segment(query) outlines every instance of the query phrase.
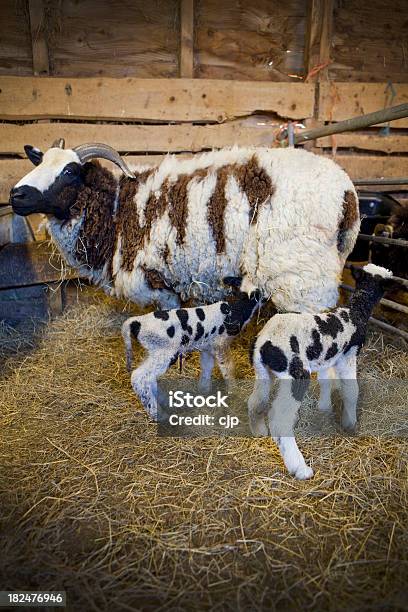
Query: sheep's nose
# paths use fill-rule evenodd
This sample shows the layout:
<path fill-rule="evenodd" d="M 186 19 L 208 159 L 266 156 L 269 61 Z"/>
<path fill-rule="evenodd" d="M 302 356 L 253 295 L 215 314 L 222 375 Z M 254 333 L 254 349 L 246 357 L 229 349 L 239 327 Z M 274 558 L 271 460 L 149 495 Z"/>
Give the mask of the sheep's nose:
<path fill-rule="evenodd" d="M 29 188 L 26 186 L 22 186 L 15 188 L 11 189 L 10 194 L 10 200 L 11 204 L 16 203 L 16 204 L 21 203 L 23 203 L 26 198 L 27 198 L 29 192 Z"/>

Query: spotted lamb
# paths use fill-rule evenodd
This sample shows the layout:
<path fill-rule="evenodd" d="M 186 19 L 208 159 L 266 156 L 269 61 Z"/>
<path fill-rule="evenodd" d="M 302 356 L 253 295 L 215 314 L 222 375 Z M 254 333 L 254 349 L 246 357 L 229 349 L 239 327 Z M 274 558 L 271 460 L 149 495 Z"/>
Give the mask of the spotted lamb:
<path fill-rule="evenodd" d="M 353 430 L 356 424 L 356 407 L 358 396 L 358 384 L 356 378 L 356 359 L 365 340 L 368 321 L 373 309 L 384 293 L 398 285 L 391 278 L 392 274 L 389 270 L 369 263 L 363 269 L 352 267 L 352 273 L 357 285 L 348 307 L 339 307 L 329 312 L 316 315 L 308 314 L 278 314 L 271 318 L 260 332 L 255 343 L 253 357 L 256 379 L 254 389 L 248 403 L 249 416 L 252 432 L 257 435 L 267 435 L 268 431 L 264 417 L 267 409 L 270 432 L 279 448 L 288 471 L 299 479 L 307 479 L 313 475 L 312 469 L 307 466 L 293 436 L 293 429 L 301 402 L 307 390 L 312 372 L 317 372 L 321 391 L 319 408 L 328 412 L 331 408 L 331 380 L 329 369 L 333 367 L 339 380 L 343 401 L 342 426 L 348 430 Z M 271 373 L 281 379 L 277 395 L 268 409 Z"/>
<path fill-rule="evenodd" d="M 228 353 L 229 344 L 247 323 L 261 304 L 260 292 L 256 291 L 249 295 L 230 303 L 222 301 L 209 305 L 193 308 L 183 308 L 168 310 L 160 310 L 127 319 L 121 328 L 126 350 L 126 359 L 129 372 L 132 362 L 132 338 L 138 341 L 147 352 L 146 359 L 132 372 L 131 381 L 133 389 L 137 393 L 150 416 L 157 421 L 157 378 L 165 373 L 169 366 L 176 362 L 179 356 L 197 350 L 201 352 L 201 367 L 200 386 L 203 391 L 207 391 L 216 359 L 223 377 L 227 382 L 233 378 L 233 366 Z"/>
<path fill-rule="evenodd" d="M 84 276 L 113 296 L 126 298 L 143 306 L 158 303 L 161 308 L 173 308 L 189 297 L 200 303 L 217 301 L 227 296 L 221 280 L 226 276 L 245 275 L 244 288 L 256 287 L 266 296 L 271 296 L 278 310 L 315 312 L 335 305 L 338 297 L 338 283 L 344 263 L 354 244 L 359 230 L 359 212 L 356 192 L 348 175 L 333 160 L 299 149 L 235 148 L 203 153 L 190 159 L 168 156 L 157 166 L 130 171 L 118 153 L 106 144 L 89 144 L 64 150 L 62 140 L 44 153 L 31 146 L 25 146 L 27 156 L 37 166 L 16 184 L 9 194 L 14 213 L 25 215 L 36 212 L 47 214 L 49 232 L 64 258 Z M 123 175 L 119 178 L 110 170 L 99 165 L 95 158 L 109 159 L 121 168 Z"/>

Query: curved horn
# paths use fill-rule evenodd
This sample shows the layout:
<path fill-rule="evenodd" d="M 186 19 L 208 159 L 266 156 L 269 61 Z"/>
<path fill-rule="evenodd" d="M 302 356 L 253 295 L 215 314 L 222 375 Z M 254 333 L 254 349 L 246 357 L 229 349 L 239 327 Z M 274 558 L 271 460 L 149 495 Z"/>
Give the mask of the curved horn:
<path fill-rule="evenodd" d="M 106 159 L 116 164 L 128 178 L 135 178 L 135 176 L 121 157 L 117 151 L 108 145 L 100 143 L 87 143 L 76 147 L 72 150 L 76 152 L 82 163 L 94 158 Z"/>
<path fill-rule="evenodd" d="M 51 146 L 51 148 L 59 148 L 64 149 L 65 147 L 65 140 L 64 138 L 60 138 L 56 140 L 55 140 Z"/>

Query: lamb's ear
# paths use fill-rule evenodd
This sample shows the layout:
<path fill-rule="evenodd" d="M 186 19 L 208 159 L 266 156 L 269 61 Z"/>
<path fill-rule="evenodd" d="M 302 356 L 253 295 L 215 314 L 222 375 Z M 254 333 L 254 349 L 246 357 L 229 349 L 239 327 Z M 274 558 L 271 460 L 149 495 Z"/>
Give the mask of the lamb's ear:
<path fill-rule="evenodd" d="M 37 148 L 31 145 L 25 145 L 24 148 L 26 155 L 35 166 L 39 165 L 41 162 L 43 157 L 43 153 Z"/>
<path fill-rule="evenodd" d="M 364 270 L 361 268 L 351 265 L 350 268 L 353 279 L 357 282 L 363 278 L 364 274 Z"/>
<path fill-rule="evenodd" d="M 391 278 L 386 278 L 388 279 L 384 279 L 381 283 L 382 289 L 386 292 L 394 291 L 400 289 L 404 288 L 403 287 L 402 283 L 399 282 Z"/>
<path fill-rule="evenodd" d="M 229 286 L 238 289 L 241 287 L 242 281 L 242 277 L 227 276 L 229 277 L 223 277 L 223 283 L 227 286 Z"/>

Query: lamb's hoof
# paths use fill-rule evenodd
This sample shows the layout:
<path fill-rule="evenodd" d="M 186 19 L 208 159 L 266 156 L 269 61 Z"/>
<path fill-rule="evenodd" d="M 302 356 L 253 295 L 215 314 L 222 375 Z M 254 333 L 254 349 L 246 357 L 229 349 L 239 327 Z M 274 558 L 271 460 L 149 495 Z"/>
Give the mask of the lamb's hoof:
<path fill-rule="evenodd" d="M 357 423 L 358 422 L 342 421 L 342 427 L 343 431 L 349 435 L 352 435 L 356 433 Z"/>
<path fill-rule="evenodd" d="M 319 411 L 324 414 L 328 414 L 327 415 L 332 413 L 332 406 L 329 402 L 329 404 L 325 403 L 319 403 Z"/>
<path fill-rule="evenodd" d="M 294 472 L 290 472 L 296 479 L 301 480 L 305 480 L 310 479 L 313 475 L 313 469 L 306 465 L 305 466 L 301 466 L 297 468 Z"/>
<path fill-rule="evenodd" d="M 266 425 L 264 418 L 259 418 L 254 420 L 250 419 L 249 423 L 250 429 L 251 432 L 254 437 L 267 437 L 269 434 L 268 428 Z"/>

